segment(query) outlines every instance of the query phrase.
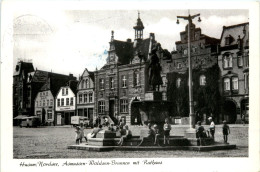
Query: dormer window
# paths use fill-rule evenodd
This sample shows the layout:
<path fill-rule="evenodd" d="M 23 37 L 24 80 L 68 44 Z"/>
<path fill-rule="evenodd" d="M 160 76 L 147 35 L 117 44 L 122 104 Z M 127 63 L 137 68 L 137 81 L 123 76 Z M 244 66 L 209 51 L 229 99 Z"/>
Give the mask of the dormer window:
<path fill-rule="evenodd" d="M 225 38 L 225 45 L 229 45 L 233 42 L 234 38 L 230 35 L 226 37 Z"/>

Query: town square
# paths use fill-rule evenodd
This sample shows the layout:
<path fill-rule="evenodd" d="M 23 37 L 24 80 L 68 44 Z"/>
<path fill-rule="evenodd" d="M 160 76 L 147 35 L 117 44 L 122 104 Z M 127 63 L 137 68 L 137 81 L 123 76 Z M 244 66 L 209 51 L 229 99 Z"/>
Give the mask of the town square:
<path fill-rule="evenodd" d="M 10 14 L 11 23 L 5 24 L 11 28 L 10 32 L 6 31 L 2 39 L 4 41 L 11 39 L 12 47 L 5 43 L 4 52 L 11 49 L 12 55 L 11 68 L 12 72 L 10 96 L 5 102 L 11 103 L 8 113 L 10 117 L 8 127 L 12 131 L 10 136 L 12 141 L 6 151 L 11 151 L 14 165 L 24 170 L 36 167 L 48 168 L 71 167 L 104 166 L 128 166 L 141 165 L 154 166 L 153 171 L 172 161 L 172 166 L 184 166 L 191 169 L 188 163 L 177 164 L 183 159 L 201 161 L 201 166 L 218 158 L 223 162 L 212 164 L 211 171 L 232 159 L 246 160 L 241 166 L 241 172 L 253 158 L 252 150 L 259 145 L 252 146 L 252 137 L 260 131 L 255 127 L 256 105 L 256 95 L 251 95 L 256 85 L 252 79 L 255 56 L 251 47 L 257 46 L 251 43 L 254 24 L 251 19 L 252 12 L 249 7 L 224 9 L 220 8 L 187 8 L 156 8 L 142 7 L 127 5 L 121 9 L 114 2 L 103 8 L 55 8 L 45 5 L 32 9 L 27 7 L 21 8 L 17 6 Z"/>

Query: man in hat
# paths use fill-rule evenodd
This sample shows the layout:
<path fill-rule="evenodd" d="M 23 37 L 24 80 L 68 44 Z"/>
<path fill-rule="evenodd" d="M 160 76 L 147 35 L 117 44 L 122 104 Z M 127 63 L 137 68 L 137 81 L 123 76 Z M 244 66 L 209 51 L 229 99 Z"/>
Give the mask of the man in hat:
<path fill-rule="evenodd" d="M 215 128 L 215 124 L 212 118 L 213 117 L 209 117 L 208 119 L 210 123 L 210 125 L 209 130 L 212 137 L 214 140 Z"/>

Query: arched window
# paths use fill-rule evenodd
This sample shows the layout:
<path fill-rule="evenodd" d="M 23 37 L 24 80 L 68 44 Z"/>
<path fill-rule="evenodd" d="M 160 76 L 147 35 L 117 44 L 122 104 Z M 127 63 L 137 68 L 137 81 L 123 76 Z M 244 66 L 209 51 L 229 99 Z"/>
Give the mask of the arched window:
<path fill-rule="evenodd" d="M 181 78 L 178 78 L 176 82 L 176 87 L 179 88 L 181 83 Z"/>
<path fill-rule="evenodd" d="M 206 79 L 205 75 L 201 75 L 200 78 L 200 85 L 202 86 L 206 85 Z"/>

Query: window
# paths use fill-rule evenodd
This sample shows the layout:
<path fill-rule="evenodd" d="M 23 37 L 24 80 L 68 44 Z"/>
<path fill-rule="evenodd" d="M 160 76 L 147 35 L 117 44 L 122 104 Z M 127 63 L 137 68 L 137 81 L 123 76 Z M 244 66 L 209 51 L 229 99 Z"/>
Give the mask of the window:
<path fill-rule="evenodd" d="M 52 110 L 48 110 L 47 113 L 48 119 L 52 119 Z"/>
<path fill-rule="evenodd" d="M 48 92 L 46 92 L 46 96 L 48 96 Z"/>
<path fill-rule="evenodd" d="M 200 85 L 202 86 L 206 85 L 206 79 L 205 75 L 201 75 L 200 78 Z"/>
<path fill-rule="evenodd" d="M 161 85 L 165 87 L 167 86 L 167 78 L 166 77 L 162 77 L 163 84 Z"/>
<path fill-rule="evenodd" d="M 238 77 L 232 77 L 232 90 L 238 90 Z"/>
<path fill-rule="evenodd" d="M 66 88 L 66 95 L 68 95 L 68 88 Z"/>
<path fill-rule="evenodd" d="M 224 78 L 224 91 L 230 91 L 230 79 L 228 78 Z"/>
<path fill-rule="evenodd" d="M 134 86 L 139 86 L 140 84 L 140 74 L 138 72 L 134 72 Z"/>
<path fill-rule="evenodd" d="M 230 54 L 226 54 L 228 55 L 224 55 L 223 62 L 223 67 L 226 68 L 232 68 L 233 64 L 232 55 Z"/>
<path fill-rule="evenodd" d="M 62 95 L 66 94 L 64 92 L 64 88 L 62 88 Z"/>
<path fill-rule="evenodd" d="M 84 80 L 82 80 L 81 83 L 81 88 L 84 88 Z"/>
<path fill-rule="evenodd" d="M 110 79 L 110 89 L 114 89 L 114 78 L 112 76 Z"/>
<path fill-rule="evenodd" d="M 248 73 L 244 73 L 244 88 L 247 89 L 249 88 L 249 74 Z"/>
<path fill-rule="evenodd" d="M 89 102 L 91 103 L 93 100 L 93 93 L 91 91 L 89 94 Z"/>
<path fill-rule="evenodd" d="M 79 103 L 82 103 L 82 94 L 80 94 L 79 97 Z"/>
<path fill-rule="evenodd" d="M 53 99 L 51 99 L 50 102 L 50 106 L 53 106 Z"/>
<path fill-rule="evenodd" d="M 188 54 L 188 50 L 186 49 L 183 50 L 183 55 L 187 56 L 186 55 Z"/>
<path fill-rule="evenodd" d="M 64 106 L 64 98 L 61 98 L 61 106 Z"/>
<path fill-rule="evenodd" d="M 69 103 L 69 98 L 66 98 L 66 104 L 68 107 Z"/>
<path fill-rule="evenodd" d="M 176 82 L 176 87 L 179 88 L 181 84 L 181 78 L 178 78 Z"/>
<path fill-rule="evenodd" d="M 47 106 L 49 106 L 49 100 L 47 100 Z"/>
<path fill-rule="evenodd" d="M 177 64 L 177 69 L 183 68 L 182 67 L 182 65 L 179 61 Z"/>
<path fill-rule="evenodd" d="M 105 101 L 100 101 L 98 102 L 99 106 L 99 113 L 104 113 L 105 111 Z"/>
<path fill-rule="evenodd" d="M 38 101 L 36 101 L 36 107 L 38 107 Z"/>
<path fill-rule="evenodd" d="M 89 81 L 90 80 L 86 79 L 86 88 L 89 88 Z"/>
<path fill-rule="evenodd" d="M 127 84 L 126 83 L 127 78 L 126 80 L 126 75 L 123 75 L 122 78 L 122 87 L 125 88 L 126 88 Z"/>
<path fill-rule="evenodd" d="M 45 100 L 43 100 L 43 106 L 45 106 Z"/>
<path fill-rule="evenodd" d="M 70 100 L 70 105 L 73 106 L 73 97 L 71 97 Z"/>
<path fill-rule="evenodd" d="M 122 113 L 127 113 L 128 111 L 128 100 L 126 99 L 121 99 L 120 102 L 120 109 Z"/>
<path fill-rule="evenodd" d="M 57 105 L 59 108 L 60 104 L 60 99 L 57 99 Z"/>
<path fill-rule="evenodd" d="M 238 67 L 242 67 L 243 65 L 243 59 L 241 55 L 238 55 L 237 58 L 238 62 L 236 63 L 238 63 Z"/>
<path fill-rule="evenodd" d="M 104 89 L 104 79 L 103 78 L 99 80 L 101 82 L 99 83 L 100 89 Z"/>
<path fill-rule="evenodd" d="M 87 94 L 85 92 L 84 97 L 84 103 L 87 103 Z"/>
<path fill-rule="evenodd" d="M 233 42 L 234 38 L 230 35 L 226 37 L 225 38 L 225 45 L 229 45 Z"/>

